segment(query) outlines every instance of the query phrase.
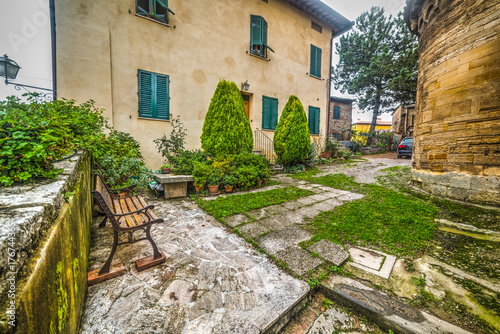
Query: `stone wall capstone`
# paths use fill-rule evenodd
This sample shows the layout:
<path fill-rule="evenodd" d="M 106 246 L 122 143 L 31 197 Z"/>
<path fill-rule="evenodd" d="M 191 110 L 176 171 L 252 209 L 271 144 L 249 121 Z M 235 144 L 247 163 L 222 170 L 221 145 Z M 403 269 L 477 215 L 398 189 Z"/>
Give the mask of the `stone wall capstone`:
<path fill-rule="evenodd" d="M 54 180 L 45 180 L 32 184 L 0 188 L 0 333 L 77 333 L 87 293 L 87 278 L 88 256 L 90 244 L 90 227 L 92 219 L 91 194 L 92 181 L 90 156 L 80 153 L 73 158 L 53 164 L 55 168 L 62 168 L 63 172 Z"/>

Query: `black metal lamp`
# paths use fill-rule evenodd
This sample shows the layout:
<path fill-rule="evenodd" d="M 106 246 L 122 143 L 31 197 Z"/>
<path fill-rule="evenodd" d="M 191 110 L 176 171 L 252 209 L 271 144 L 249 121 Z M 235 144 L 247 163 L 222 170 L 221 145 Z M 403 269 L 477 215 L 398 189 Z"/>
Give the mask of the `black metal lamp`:
<path fill-rule="evenodd" d="M 15 86 L 14 88 L 19 91 L 21 87 L 29 93 L 31 92 L 26 89 L 26 87 L 41 90 L 49 91 L 51 93 L 38 93 L 38 97 L 40 97 L 48 101 L 54 100 L 55 96 L 55 91 L 51 89 L 27 85 L 18 83 L 10 82 L 9 79 L 13 80 L 16 78 L 20 68 L 21 68 L 15 61 L 11 59 L 6 54 L 2 57 L 0 57 L 0 77 L 5 77 L 5 84 L 8 85 L 10 84 Z"/>
<path fill-rule="evenodd" d="M 241 84 L 241 90 L 244 91 L 248 91 L 250 84 L 249 85 L 248 80 L 245 81 L 245 82 Z"/>
<path fill-rule="evenodd" d="M 8 58 L 7 54 L 6 54 L 2 57 L 0 57 L 0 75 L 1 77 L 5 77 L 5 83 L 8 84 L 8 79 L 15 79 L 17 76 L 20 67 L 16 62 L 11 59 Z"/>

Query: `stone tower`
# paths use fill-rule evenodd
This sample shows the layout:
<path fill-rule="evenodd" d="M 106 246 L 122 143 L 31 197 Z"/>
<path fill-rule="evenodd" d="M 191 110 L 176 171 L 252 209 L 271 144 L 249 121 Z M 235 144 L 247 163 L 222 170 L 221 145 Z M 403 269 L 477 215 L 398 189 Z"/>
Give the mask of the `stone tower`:
<path fill-rule="evenodd" d="M 405 11 L 405 19 L 411 31 L 418 36 L 420 49 L 418 83 L 416 110 L 416 126 L 414 134 L 414 150 L 412 166 L 412 179 L 414 184 L 434 194 L 479 203 L 500 204 L 500 3 L 496 0 L 407 0 Z"/>

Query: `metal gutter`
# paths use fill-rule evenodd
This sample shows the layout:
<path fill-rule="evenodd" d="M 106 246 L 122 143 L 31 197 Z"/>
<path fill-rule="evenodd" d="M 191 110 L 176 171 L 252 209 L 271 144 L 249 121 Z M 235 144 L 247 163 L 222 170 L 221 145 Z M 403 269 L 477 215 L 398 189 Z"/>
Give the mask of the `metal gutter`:
<path fill-rule="evenodd" d="M 54 100 L 57 99 L 57 68 L 56 45 L 56 31 L 55 4 L 55 0 L 49 0 L 50 19 L 51 39 L 52 66 L 52 78 L 53 94 Z"/>

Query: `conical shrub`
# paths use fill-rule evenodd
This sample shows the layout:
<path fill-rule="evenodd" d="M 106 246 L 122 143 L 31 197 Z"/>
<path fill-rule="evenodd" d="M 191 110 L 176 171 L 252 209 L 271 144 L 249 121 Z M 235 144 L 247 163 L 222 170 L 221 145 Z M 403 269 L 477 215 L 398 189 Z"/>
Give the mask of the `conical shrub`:
<path fill-rule="evenodd" d="M 310 148 L 310 137 L 306 114 L 300 100 L 295 96 L 291 95 L 282 112 L 274 134 L 274 149 L 278 159 L 278 161 L 285 165 L 293 165 L 303 162 L 308 156 Z"/>
<path fill-rule="evenodd" d="M 237 154 L 241 152 L 251 152 L 253 148 L 253 138 L 249 120 L 245 113 L 244 104 L 242 97 L 235 83 L 229 81 L 221 80 L 218 85 L 213 96 L 207 113 L 205 117 L 201 139 L 201 146 L 207 152 L 216 156 L 232 154 Z"/>

